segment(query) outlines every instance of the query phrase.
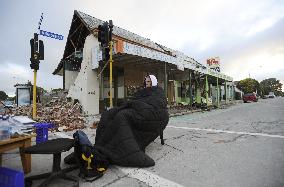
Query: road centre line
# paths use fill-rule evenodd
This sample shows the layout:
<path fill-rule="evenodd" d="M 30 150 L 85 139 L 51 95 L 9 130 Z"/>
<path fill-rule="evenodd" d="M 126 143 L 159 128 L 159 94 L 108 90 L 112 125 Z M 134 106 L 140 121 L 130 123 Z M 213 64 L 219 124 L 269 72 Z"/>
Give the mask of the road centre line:
<path fill-rule="evenodd" d="M 210 129 L 193 128 L 187 127 L 168 126 L 166 126 L 170 128 L 183 129 L 187 130 L 202 131 L 212 132 L 221 133 L 235 134 L 244 135 L 259 136 L 275 138 L 280 138 L 284 139 L 284 136 L 278 135 L 273 135 L 261 133 L 255 133 L 245 132 L 229 131 L 222 130 Z"/>
<path fill-rule="evenodd" d="M 182 187 L 182 185 L 181 185 L 169 180 L 154 174 L 144 169 L 138 168 L 130 168 L 114 166 L 115 167 L 117 168 L 126 175 L 130 177 L 130 178 L 134 178 L 152 187 Z M 57 132 L 53 134 L 55 135 L 62 138 L 68 138 L 72 139 L 74 138 L 70 136 L 60 132 Z"/>

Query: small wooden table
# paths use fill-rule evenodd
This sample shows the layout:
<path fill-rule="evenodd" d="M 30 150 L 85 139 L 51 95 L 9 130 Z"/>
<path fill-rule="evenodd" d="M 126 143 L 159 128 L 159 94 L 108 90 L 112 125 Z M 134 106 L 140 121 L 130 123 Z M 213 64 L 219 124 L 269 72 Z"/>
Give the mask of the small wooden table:
<path fill-rule="evenodd" d="M 31 172 L 31 155 L 29 154 L 24 154 L 22 151 L 23 148 L 30 147 L 31 145 L 31 138 L 35 136 L 36 135 L 26 135 L 28 136 L 23 136 L 16 138 L 12 138 L 8 140 L 1 140 L 0 143 L 0 167 L 2 164 L 2 153 L 4 153 L 4 152 L 18 148 L 19 148 L 20 152 L 21 160 L 23 168 L 24 173 L 26 174 L 30 172 Z"/>

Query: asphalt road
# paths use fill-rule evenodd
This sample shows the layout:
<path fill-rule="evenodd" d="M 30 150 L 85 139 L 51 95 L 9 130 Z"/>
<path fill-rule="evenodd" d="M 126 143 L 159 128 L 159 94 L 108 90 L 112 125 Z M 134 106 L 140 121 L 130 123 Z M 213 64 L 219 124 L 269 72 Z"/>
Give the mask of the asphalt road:
<path fill-rule="evenodd" d="M 154 186 L 193 186 L 218 186 L 265 187 L 269 186 L 273 187 L 284 186 L 284 98 L 277 98 L 273 99 L 260 100 L 256 103 L 245 103 L 239 104 L 223 109 L 214 110 L 209 112 L 200 112 L 171 118 L 167 128 L 164 132 L 165 141 L 166 145 L 161 145 L 159 138 L 147 147 L 146 153 L 154 159 L 156 163 L 155 167 L 145 168 L 124 168 L 116 166 L 111 166 L 102 178 L 92 183 L 80 181 L 80 186 L 86 187 L 91 186 L 106 186 L 110 187 L 119 186 Z M 32 175 L 50 171 L 52 163 L 52 155 L 33 155 L 32 160 Z M 15 168 L 21 168 L 19 157 L 12 157 L 8 155 L 4 155 L 4 166 Z M 95 130 L 85 129 L 90 141 L 94 140 Z M 64 181 L 56 181 L 50 186 L 72 186 Z M 74 176 L 78 174 L 78 170 L 72 172 Z M 63 153 L 63 157 L 69 153 Z M 67 135 L 72 136 L 71 132 Z M 63 137 L 67 134 L 61 134 Z M 62 163 L 63 167 L 67 167 Z"/>
<path fill-rule="evenodd" d="M 225 109 L 221 109 L 202 113 L 197 113 L 171 118 L 169 124 L 164 133 L 166 141 L 166 145 L 162 146 L 159 139 L 150 145 L 146 151 L 156 162 L 156 165 L 152 168 L 128 170 L 120 167 L 112 167 L 110 172 L 105 175 L 101 180 L 96 182 L 98 186 L 188 186 L 234 186 L 251 187 L 270 186 L 277 187 L 284 186 L 284 98 L 277 98 L 273 99 L 260 100 L 256 103 L 248 103 L 238 104 Z M 85 183 L 84 186 L 92 186 Z M 221 132 L 213 130 L 222 130 Z"/>

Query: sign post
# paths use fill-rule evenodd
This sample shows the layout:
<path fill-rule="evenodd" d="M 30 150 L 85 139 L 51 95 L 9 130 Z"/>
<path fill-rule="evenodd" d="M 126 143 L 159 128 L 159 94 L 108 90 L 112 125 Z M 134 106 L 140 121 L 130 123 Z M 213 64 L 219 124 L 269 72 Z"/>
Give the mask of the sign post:
<path fill-rule="evenodd" d="M 36 109 L 37 111 L 36 106 L 36 83 L 37 71 L 38 70 L 34 69 L 34 77 L 33 92 L 33 113 L 32 118 L 35 119 L 36 117 Z"/>
<path fill-rule="evenodd" d="M 109 94 L 109 107 L 112 108 L 113 108 L 112 89 L 112 81 L 113 75 L 112 77 L 113 59 L 113 45 L 112 38 L 113 24 L 112 20 L 109 20 L 109 24 L 108 22 L 104 22 L 103 24 L 98 26 L 98 40 L 101 44 L 102 50 L 102 60 L 106 62 L 100 73 L 98 74 L 98 78 L 108 64 L 109 62 L 109 83 L 110 87 Z"/>
<path fill-rule="evenodd" d="M 111 40 L 109 44 L 110 48 L 110 57 L 109 61 L 110 65 L 110 77 L 109 81 L 110 87 L 110 102 L 109 100 L 110 104 L 110 108 L 113 108 L 113 101 L 112 97 L 113 99 L 112 92 L 112 74 L 113 76 L 112 69 L 112 62 L 113 64 L 112 57 L 112 46 L 113 48 L 112 43 L 112 42 Z"/>
<path fill-rule="evenodd" d="M 40 40 L 38 40 L 38 34 L 36 33 L 34 33 L 34 39 L 33 37 L 30 41 L 31 49 L 31 55 L 30 62 L 31 62 L 30 66 L 34 71 L 34 75 L 33 92 L 33 109 L 32 118 L 35 119 L 36 119 L 36 98 L 37 94 L 36 90 L 36 86 L 37 70 L 39 70 L 39 66 L 40 60 L 43 60 L 44 58 L 44 46 L 42 41 Z"/>
<path fill-rule="evenodd" d="M 112 67 L 113 63 L 112 65 L 113 61 L 113 48 L 112 35 L 113 25 L 112 20 L 109 20 L 109 45 L 110 51 L 109 49 L 110 53 L 109 51 L 110 59 L 109 57 L 110 67 L 110 108 L 113 108 L 113 102 L 112 87 L 112 80 L 113 76 L 112 78 L 113 74 L 112 72 L 113 68 L 112 70 L 113 66 Z"/>

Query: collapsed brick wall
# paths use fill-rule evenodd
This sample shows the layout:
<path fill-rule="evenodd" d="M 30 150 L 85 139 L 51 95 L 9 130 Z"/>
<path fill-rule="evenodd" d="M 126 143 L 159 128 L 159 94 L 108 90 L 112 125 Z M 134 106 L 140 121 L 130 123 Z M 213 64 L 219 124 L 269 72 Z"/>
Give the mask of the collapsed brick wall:
<path fill-rule="evenodd" d="M 68 102 L 66 98 L 60 98 L 56 99 L 53 99 L 48 103 L 45 105 L 43 105 L 39 103 L 37 105 L 37 116 L 35 120 L 35 121 L 40 122 L 50 122 L 56 125 L 56 129 L 58 130 L 69 131 L 76 129 L 81 129 L 85 128 L 85 116 L 82 112 L 82 108 L 80 104 L 78 102 L 74 104 L 72 101 Z M 23 106 L 17 107 L 12 110 L 12 114 L 16 116 L 22 115 L 24 116 L 28 116 L 32 119 L 32 105 L 30 106 Z"/>

